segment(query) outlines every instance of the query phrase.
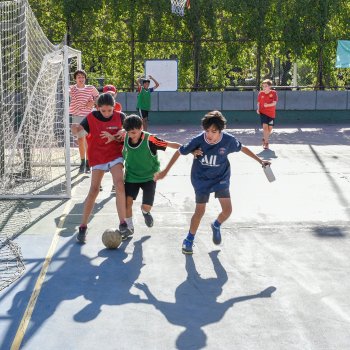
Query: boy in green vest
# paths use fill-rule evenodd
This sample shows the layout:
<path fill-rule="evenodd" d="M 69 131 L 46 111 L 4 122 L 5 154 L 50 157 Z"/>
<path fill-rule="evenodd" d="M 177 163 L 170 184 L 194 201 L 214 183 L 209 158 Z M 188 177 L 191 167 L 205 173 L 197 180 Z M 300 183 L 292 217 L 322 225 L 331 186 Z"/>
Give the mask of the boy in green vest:
<path fill-rule="evenodd" d="M 141 79 L 140 77 L 137 81 L 137 89 L 138 93 L 137 100 L 137 106 L 136 106 L 140 117 L 141 117 L 143 125 L 143 130 L 146 131 L 148 130 L 148 114 L 151 108 L 151 94 L 154 90 L 158 88 L 159 84 L 151 75 L 149 75 L 149 79 L 142 79 L 142 86 L 141 83 Z M 154 82 L 155 86 L 151 88 L 149 88 L 151 79 Z"/>
<path fill-rule="evenodd" d="M 149 228 L 153 226 L 153 218 L 150 212 L 152 208 L 154 200 L 156 187 L 156 183 L 153 179 L 155 173 L 159 172 L 160 168 L 160 164 L 157 155 L 158 150 L 165 151 L 167 147 L 177 149 L 181 146 L 179 143 L 166 141 L 159 138 L 143 130 L 142 119 L 136 115 L 131 115 L 126 117 L 123 123 L 123 127 L 126 132 L 123 150 L 123 156 L 125 163 L 125 183 L 126 205 L 126 221 L 129 229 L 133 232 L 134 228 L 132 218 L 132 211 L 133 201 L 136 199 L 140 189 L 143 189 L 143 195 L 141 209 L 146 224 Z"/>

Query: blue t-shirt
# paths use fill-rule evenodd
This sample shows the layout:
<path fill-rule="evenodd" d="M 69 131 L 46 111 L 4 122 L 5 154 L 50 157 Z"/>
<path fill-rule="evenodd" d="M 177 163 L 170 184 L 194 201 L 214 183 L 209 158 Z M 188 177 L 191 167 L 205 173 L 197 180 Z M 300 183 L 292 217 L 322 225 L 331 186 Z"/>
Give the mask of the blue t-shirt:
<path fill-rule="evenodd" d="M 189 143 L 180 147 L 179 150 L 180 154 L 187 155 L 200 147 L 204 155 L 194 158 L 191 171 L 191 181 L 196 193 L 205 194 L 218 191 L 230 187 L 230 164 L 228 158 L 228 153 L 238 152 L 241 150 L 242 144 L 232 135 L 225 132 L 221 132 L 221 139 L 215 144 L 209 144 L 206 140 L 204 131 L 202 133 L 193 138 Z"/>

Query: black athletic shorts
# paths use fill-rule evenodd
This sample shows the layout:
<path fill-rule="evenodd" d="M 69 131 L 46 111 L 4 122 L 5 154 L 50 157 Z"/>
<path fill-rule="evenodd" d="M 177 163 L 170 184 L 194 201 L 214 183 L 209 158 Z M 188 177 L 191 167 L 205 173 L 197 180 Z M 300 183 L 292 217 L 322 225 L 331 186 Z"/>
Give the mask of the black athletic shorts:
<path fill-rule="evenodd" d="M 139 115 L 142 119 L 148 119 L 148 117 L 149 111 L 147 110 L 138 109 Z"/>
<path fill-rule="evenodd" d="M 266 124 L 270 126 L 274 126 L 275 123 L 274 122 L 275 118 L 272 118 L 264 114 L 260 113 L 261 126 L 262 124 Z"/>
<path fill-rule="evenodd" d="M 143 191 L 142 205 L 143 204 L 144 204 L 152 206 L 154 201 L 156 186 L 156 182 L 152 180 L 151 181 L 140 183 L 136 183 L 126 182 L 125 185 L 125 191 L 126 197 L 132 197 L 135 201 L 137 197 L 140 189 L 140 187 Z"/>
<path fill-rule="evenodd" d="M 209 201 L 210 193 L 196 193 L 196 203 L 200 204 L 205 203 L 206 203 Z M 215 192 L 215 198 L 230 198 L 230 192 L 229 188 L 226 188 Z"/>

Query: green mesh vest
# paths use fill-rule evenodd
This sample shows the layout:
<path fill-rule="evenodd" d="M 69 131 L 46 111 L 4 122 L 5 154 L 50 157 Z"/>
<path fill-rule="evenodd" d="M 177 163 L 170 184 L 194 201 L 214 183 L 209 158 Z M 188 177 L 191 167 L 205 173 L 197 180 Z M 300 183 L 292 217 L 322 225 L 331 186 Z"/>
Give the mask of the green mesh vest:
<path fill-rule="evenodd" d="M 144 89 L 143 86 L 137 97 L 137 109 L 145 110 L 149 111 L 151 107 L 151 91 Z"/>
<path fill-rule="evenodd" d="M 125 182 L 138 183 L 146 182 L 152 180 L 155 173 L 160 170 L 160 164 L 157 155 L 153 155 L 149 147 L 148 141 L 150 134 L 144 131 L 144 137 L 140 144 L 136 147 L 129 147 L 129 138 L 126 133 L 126 136 L 124 141 L 123 156 L 125 163 Z"/>

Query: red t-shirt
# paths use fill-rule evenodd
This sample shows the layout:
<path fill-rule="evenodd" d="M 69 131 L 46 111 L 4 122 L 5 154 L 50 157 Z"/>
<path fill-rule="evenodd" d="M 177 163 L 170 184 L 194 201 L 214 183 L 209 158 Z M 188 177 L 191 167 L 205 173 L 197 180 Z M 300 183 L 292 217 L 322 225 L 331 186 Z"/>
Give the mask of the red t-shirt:
<path fill-rule="evenodd" d="M 118 131 L 122 129 L 122 123 L 121 114 L 118 112 L 113 112 L 113 116 L 105 121 L 100 120 L 92 113 L 88 114 L 86 118 L 88 123 L 89 128 L 89 132 L 87 136 L 89 165 L 92 166 L 107 163 L 114 160 L 119 157 L 122 157 L 122 152 L 123 144 L 119 142 L 115 141 L 110 142 L 106 144 L 107 140 L 106 138 L 101 138 L 100 134 L 102 131 L 106 131 L 113 135 L 115 135 Z"/>
<path fill-rule="evenodd" d="M 120 112 L 122 110 L 122 106 L 119 102 L 115 102 L 114 109 L 115 112 Z"/>
<path fill-rule="evenodd" d="M 264 107 L 264 103 L 270 104 L 275 101 L 277 102 L 278 98 L 277 94 L 275 90 L 271 90 L 267 93 L 263 92 L 265 91 L 260 91 L 258 95 L 259 111 L 260 113 L 272 118 L 275 118 L 276 106 L 266 107 Z"/>

